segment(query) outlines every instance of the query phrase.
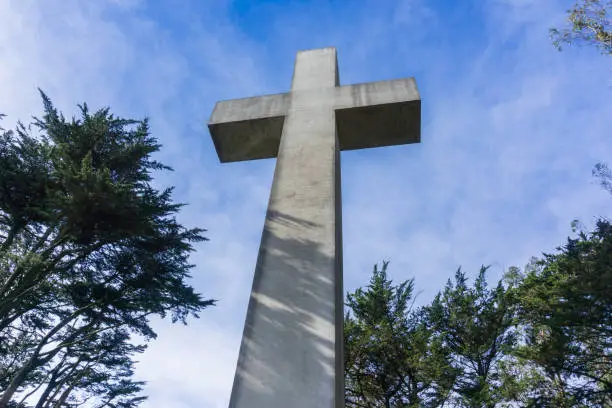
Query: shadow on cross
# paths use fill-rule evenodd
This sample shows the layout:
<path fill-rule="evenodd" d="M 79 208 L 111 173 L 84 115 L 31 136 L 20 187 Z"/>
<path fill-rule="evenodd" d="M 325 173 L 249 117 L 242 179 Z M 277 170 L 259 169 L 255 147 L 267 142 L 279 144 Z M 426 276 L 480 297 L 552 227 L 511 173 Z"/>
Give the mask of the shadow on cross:
<path fill-rule="evenodd" d="M 337 385 L 334 381 L 335 362 L 334 335 L 336 329 L 342 330 L 342 301 L 338 311 L 334 306 L 335 293 L 342 294 L 341 279 L 341 249 L 334 258 L 319 243 L 295 237 L 316 233 L 316 229 L 332 228 L 274 211 L 269 211 L 258 258 L 247 320 L 230 407 L 247 407 L 288 406 L 300 407 L 305 406 L 330 407 L 331 398 Z M 340 319 L 336 328 L 335 319 Z"/>
<path fill-rule="evenodd" d="M 305 220 L 286 214 L 284 214 L 278 211 L 273 210 L 269 210 L 267 214 L 267 218 L 285 226 L 298 226 L 315 228 L 315 227 L 319 226 L 318 224 L 310 221 Z"/>

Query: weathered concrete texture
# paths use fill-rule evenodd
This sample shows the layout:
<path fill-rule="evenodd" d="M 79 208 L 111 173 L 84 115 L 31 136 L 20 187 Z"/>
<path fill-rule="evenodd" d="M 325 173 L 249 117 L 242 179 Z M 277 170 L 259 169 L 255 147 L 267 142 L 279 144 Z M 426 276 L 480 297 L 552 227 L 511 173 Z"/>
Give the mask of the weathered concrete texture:
<path fill-rule="evenodd" d="M 341 332 L 336 328 L 341 327 L 342 293 L 342 277 L 338 261 L 341 257 L 340 226 L 337 222 L 340 194 L 336 180 L 339 167 L 332 100 L 318 93 L 296 93 L 292 94 L 289 110 L 283 128 L 274 178 L 255 275 L 230 406 L 238 408 L 262 408 L 289 407 L 302 408 L 342 406 L 343 396 L 338 394 L 342 363 L 336 360 L 336 346 L 342 342 Z M 331 48 L 298 54 L 292 89 L 315 89 L 324 84 L 323 93 L 335 86 L 335 52 Z"/>
<path fill-rule="evenodd" d="M 284 120 L 289 108 L 289 93 L 224 101 L 217 103 L 209 121 L 209 127 L 220 161 L 225 162 L 272 158 L 277 156 Z"/>
<path fill-rule="evenodd" d="M 330 101 L 335 112 L 340 149 L 345 150 L 379 147 L 420 142 L 421 114 L 420 98 L 414 77 L 394 80 L 341 86 L 336 86 L 324 95 L 315 90 L 301 89 L 301 93 L 309 93 L 316 92 L 318 97 L 324 97 Z M 218 102 L 209 121 L 209 127 L 220 161 L 225 162 L 271 158 L 277 156 L 284 120 L 288 112 L 291 99 L 291 93 L 280 94 Z"/>
<path fill-rule="evenodd" d="M 402 79 L 344 86 L 338 88 L 335 96 L 336 120 L 341 150 L 348 150 L 396 145 L 420 142 L 420 128 L 421 108 L 420 99 L 415 80 L 411 78 Z"/>
<path fill-rule="evenodd" d="M 410 79 L 340 87 L 335 48 L 326 48 L 297 53 L 291 93 L 221 102 L 215 108 L 209 126 L 220 159 L 224 162 L 278 156 L 239 357 L 230 403 L 233 408 L 339 408 L 344 406 L 342 249 L 341 234 L 340 150 L 420 141 L 420 101 L 414 80 Z"/>

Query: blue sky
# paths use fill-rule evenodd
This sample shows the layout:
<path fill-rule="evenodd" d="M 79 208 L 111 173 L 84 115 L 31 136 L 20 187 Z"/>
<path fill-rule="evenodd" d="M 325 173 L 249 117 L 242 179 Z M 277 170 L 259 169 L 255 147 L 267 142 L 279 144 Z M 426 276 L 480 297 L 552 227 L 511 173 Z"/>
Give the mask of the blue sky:
<path fill-rule="evenodd" d="M 460 265 L 472 276 L 481 264 L 491 264 L 491 281 L 512 265 L 523 266 L 531 256 L 555 249 L 570 233 L 570 221 L 578 217 L 588 226 L 597 215 L 610 216 L 610 197 L 597 186 L 590 173 L 594 163 L 611 158 L 610 128 L 612 113 L 610 60 L 593 50 L 570 48 L 559 54 L 549 43 L 548 27 L 562 24 L 569 1 L 533 0 L 448 1 L 442 0 L 249 1 L 245 0 L 156 1 L 134 0 L 5 0 L 0 3 L 0 112 L 8 114 L 4 127 L 42 111 L 36 87 L 42 87 L 65 114 L 74 114 L 77 103 L 86 102 L 93 108 L 110 106 L 115 114 L 128 117 L 151 117 L 153 135 L 164 145 L 158 158 L 176 170 L 157 178 L 158 186 L 176 185 L 176 200 L 189 203 L 179 217 L 185 225 L 207 227 L 210 241 L 199 246 L 194 256 L 193 284 L 203 295 L 219 299 L 219 304 L 185 327 L 155 320 L 159 338 L 141 358 L 136 376 L 149 381 L 147 407 L 227 407 L 275 160 L 220 165 L 205 125 L 216 100 L 289 91 L 295 53 L 299 50 L 334 45 L 338 50 L 341 84 L 415 76 L 423 99 L 422 144 L 342 153 L 345 290 L 349 291 L 367 283 L 373 264 L 387 258 L 392 279 L 399 281 L 415 277 L 420 303 L 428 302 Z"/>

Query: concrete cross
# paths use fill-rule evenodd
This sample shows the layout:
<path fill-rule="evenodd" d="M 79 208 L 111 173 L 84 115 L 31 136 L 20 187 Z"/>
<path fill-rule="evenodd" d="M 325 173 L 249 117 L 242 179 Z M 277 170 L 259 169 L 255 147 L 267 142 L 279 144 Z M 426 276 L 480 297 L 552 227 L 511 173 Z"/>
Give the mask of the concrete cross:
<path fill-rule="evenodd" d="M 221 162 L 228 162 L 278 157 L 257 261 L 252 289 L 230 402 L 230 408 L 336 408 L 344 406 L 342 246 L 340 175 L 340 151 L 420 142 L 420 96 L 413 78 L 340 86 L 335 48 L 325 48 L 298 52 L 294 69 L 291 92 L 287 93 L 217 102 L 209 122 L 209 129 Z"/>

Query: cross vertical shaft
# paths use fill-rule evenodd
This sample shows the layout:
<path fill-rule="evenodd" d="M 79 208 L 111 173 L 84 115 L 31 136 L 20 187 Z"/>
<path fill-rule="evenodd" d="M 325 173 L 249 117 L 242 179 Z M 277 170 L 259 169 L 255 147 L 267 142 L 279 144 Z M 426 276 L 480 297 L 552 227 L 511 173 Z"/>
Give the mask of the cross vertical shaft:
<path fill-rule="evenodd" d="M 344 406 L 342 337 L 343 315 L 340 172 L 339 149 L 334 110 L 335 96 L 338 79 L 336 52 L 332 47 L 297 53 L 291 96 L 283 127 L 274 176 L 239 357 L 230 403 L 231 408 L 270 408 L 283 407 L 306 408 L 338 408 Z"/>
<path fill-rule="evenodd" d="M 344 406 L 342 257 L 340 175 L 340 151 L 420 142 L 421 102 L 414 78 L 408 78 L 340 86 L 335 48 L 327 48 L 299 52 L 296 59 L 291 92 L 279 94 L 221 101 L 216 104 L 208 125 L 220 162 L 228 162 L 278 157 L 265 221 L 230 404 L 230 408 L 340 408 Z"/>

